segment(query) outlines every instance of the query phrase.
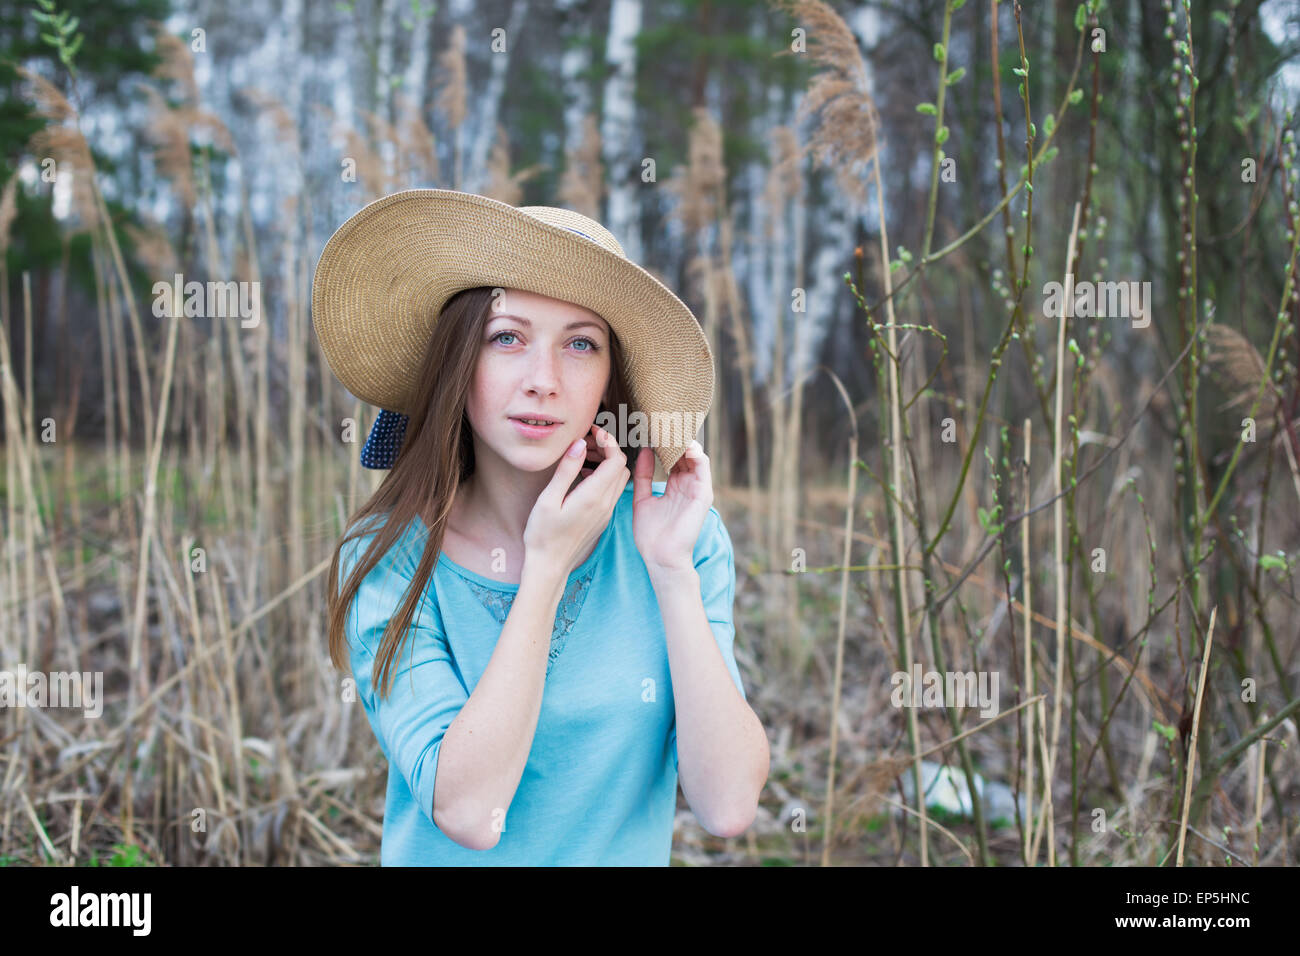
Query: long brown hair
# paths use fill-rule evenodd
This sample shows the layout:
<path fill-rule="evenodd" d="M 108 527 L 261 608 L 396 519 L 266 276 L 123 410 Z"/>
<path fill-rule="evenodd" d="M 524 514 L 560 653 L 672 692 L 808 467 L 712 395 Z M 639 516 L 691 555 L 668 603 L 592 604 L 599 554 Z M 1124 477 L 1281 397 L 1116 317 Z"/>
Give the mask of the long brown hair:
<path fill-rule="evenodd" d="M 349 660 L 345 626 L 350 605 L 363 580 L 418 514 L 429 530 L 423 553 L 401 605 L 389 620 L 377 653 L 382 698 L 387 696 L 391 683 L 392 663 L 408 635 L 415 610 L 435 568 L 451 508 L 460 484 L 474 472 L 473 433 L 464 410 L 491 309 L 494 287 L 478 287 L 457 292 L 445 303 L 421 361 L 418 395 L 405 429 L 402 445 L 391 470 L 367 502 L 352 515 L 334 553 L 328 576 L 328 636 L 331 661 L 342 672 Z M 611 327 L 610 343 L 611 379 L 600 410 L 633 409 L 625 380 L 622 352 Z M 374 530 L 371 517 L 387 516 L 339 594 L 338 580 L 340 557 L 345 544 Z M 631 459 L 629 446 L 621 449 Z"/>

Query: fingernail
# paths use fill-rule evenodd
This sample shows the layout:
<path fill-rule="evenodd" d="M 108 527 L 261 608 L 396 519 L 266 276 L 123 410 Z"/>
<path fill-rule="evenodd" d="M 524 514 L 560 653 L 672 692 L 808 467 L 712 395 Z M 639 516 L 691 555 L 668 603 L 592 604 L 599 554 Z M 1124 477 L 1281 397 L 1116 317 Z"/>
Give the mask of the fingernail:
<path fill-rule="evenodd" d="M 580 456 L 585 446 L 585 442 L 578 440 L 572 444 L 568 450 L 567 455 L 575 458 Z"/>

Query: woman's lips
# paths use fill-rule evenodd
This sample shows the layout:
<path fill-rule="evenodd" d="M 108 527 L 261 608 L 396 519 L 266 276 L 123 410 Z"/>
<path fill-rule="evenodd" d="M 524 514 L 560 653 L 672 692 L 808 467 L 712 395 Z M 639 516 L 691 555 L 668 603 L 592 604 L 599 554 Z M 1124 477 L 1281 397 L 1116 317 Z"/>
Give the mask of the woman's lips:
<path fill-rule="evenodd" d="M 559 429 L 560 423 L 545 426 L 531 425 L 515 418 L 510 419 L 517 430 L 523 437 L 533 439 L 541 439 L 549 436 Z"/>

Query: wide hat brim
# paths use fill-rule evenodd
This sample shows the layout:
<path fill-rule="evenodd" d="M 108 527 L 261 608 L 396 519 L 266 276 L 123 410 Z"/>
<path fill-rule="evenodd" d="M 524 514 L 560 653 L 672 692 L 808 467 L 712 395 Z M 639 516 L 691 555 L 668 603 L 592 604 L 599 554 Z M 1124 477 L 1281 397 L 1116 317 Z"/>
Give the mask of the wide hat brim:
<path fill-rule="evenodd" d="M 516 207 L 484 196 L 446 189 L 420 188 L 397 192 L 366 205 L 340 226 L 326 243 L 315 270 L 312 292 L 313 323 L 326 362 L 350 393 L 371 405 L 409 415 L 416 398 L 420 363 L 443 304 L 459 290 L 481 286 L 517 288 L 574 303 L 598 313 L 617 335 L 624 360 L 623 372 L 635 409 L 662 425 L 654 452 L 667 473 L 690 445 L 711 405 L 714 385 L 713 358 L 708 341 L 692 311 L 661 282 L 624 256 L 613 236 L 585 216 L 551 207 Z M 527 212 L 537 209 L 549 222 Z"/>

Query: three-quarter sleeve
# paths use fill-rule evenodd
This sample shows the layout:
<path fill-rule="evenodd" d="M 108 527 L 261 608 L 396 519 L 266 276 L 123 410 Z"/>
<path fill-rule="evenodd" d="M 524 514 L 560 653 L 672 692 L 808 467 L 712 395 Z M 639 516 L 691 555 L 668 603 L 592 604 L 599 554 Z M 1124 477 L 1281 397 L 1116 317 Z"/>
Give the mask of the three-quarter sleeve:
<path fill-rule="evenodd" d="M 700 584 L 703 606 L 718 647 L 734 683 L 744 699 L 748 699 L 734 655 L 735 630 L 733 620 L 736 580 L 733 545 L 728 532 L 716 508 L 710 508 L 699 537 L 693 557 Z M 671 736 L 671 746 L 675 767 L 678 762 L 676 724 L 674 720 Z"/>
<path fill-rule="evenodd" d="M 435 784 L 441 746 L 445 733 L 470 696 L 459 675 L 442 628 L 431 585 L 426 588 L 407 635 L 391 665 L 389 696 L 380 698 L 376 655 L 390 618 L 400 609 L 411 581 L 415 562 L 399 540 L 364 578 L 348 611 L 345 630 L 349 645 L 351 667 L 367 717 L 391 765 L 399 771 L 419 807 L 432 825 Z M 351 558 L 363 554 L 368 541 L 363 537 L 345 545 L 346 562 L 341 559 L 340 586 L 352 567 Z"/>

